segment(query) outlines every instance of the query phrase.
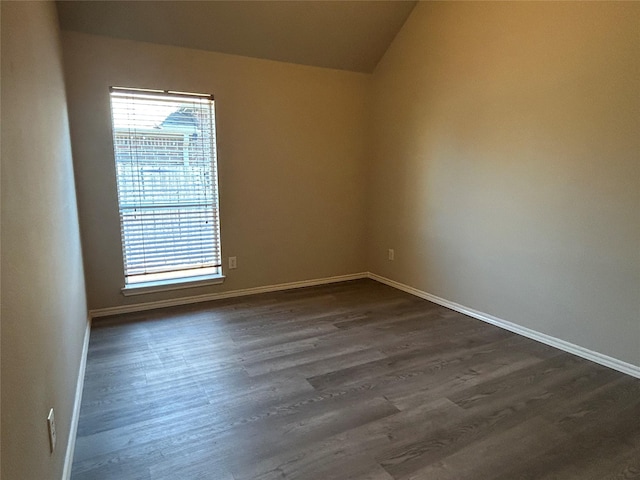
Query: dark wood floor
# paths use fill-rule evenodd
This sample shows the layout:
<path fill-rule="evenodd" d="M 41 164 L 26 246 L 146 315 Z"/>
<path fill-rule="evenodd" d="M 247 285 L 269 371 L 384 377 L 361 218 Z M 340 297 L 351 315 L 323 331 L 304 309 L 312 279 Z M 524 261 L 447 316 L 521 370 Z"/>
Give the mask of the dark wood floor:
<path fill-rule="evenodd" d="M 369 280 L 363 280 L 96 320 L 92 329 L 72 476 L 72 480 L 133 479 L 217 479 L 221 480 L 270 479 L 340 480 L 443 479 L 505 480 L 526 479 L 640 479 L 640 380 L 510 333 Z"/>

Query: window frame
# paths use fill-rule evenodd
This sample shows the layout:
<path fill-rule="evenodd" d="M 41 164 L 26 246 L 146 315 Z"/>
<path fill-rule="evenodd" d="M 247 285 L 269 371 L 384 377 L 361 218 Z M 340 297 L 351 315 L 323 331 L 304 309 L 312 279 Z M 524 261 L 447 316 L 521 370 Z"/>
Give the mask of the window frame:
<path fill-rule="evenodd" d="M 124 285 L 121 290 L 125 296 L 219 284 L 224 281 L 221 238 L 219 188 L 217 156 L 215 105 L 213 95 L 177 91 L 121 87 L 110 87 L 110 111 L 122 253 Z M 146 113 L 142 113 L 126 126 L 117 126 L 116 111 L 124 107 L 135 109 L 136 102 L 151 101 L 161 103 L 166 100 L 166 105 L 177 105 L 179 99 L 201 106 L 199 113 L 205 112 L 205 127 L 198 121 L 191 123 L 203 137 L 200 141 L 202 149 L 199 164 L 203 185 L 196 186 L 193 182 L 196 168 L 188 168 L 193 159 L 188 150 L 190 142 L 186 140 L 177 150 L 185 160 L 184 164 L 178 163 L 178 178 L 185 179 L 185 186 L 168 188 L 170 167 L 162 163 L 162 145 L 147 147 L 143 154 L 139 154 L 140 149 L 131 145 L 145 141 L 149 137 L 154 138 L 148 127 L 134 124 L 143 117 L 147 121 Z M 189 242 L 198 238 L 197 234 L 183 232 L 195 222 L 204 241 L 204 246 L 195 249 L 203 255 L 199 263 L 185 263 L 180 269 L 177 243 L 186 242 L 186 251 L 190 253 Z M 155 206 L 157 192 L 149 193 L 144 186 L 143 166 L 157 169 L 156 184 L 160 183 L 160 193 L 170 192 L 175 195 L 168 203 L 164 196 L 161 207 Z M 141 233 L 131 233 L 133 222 L 124 218 L 130 216 L 131 198 L 140 203 L 134 204 Z M 184 204 L 184 196 L 195 196 L 204 198 L 195 209 L 181 214 L 186 209 L 194 208 Z M 142 240 L 142 262 L 132 253 L 128 256 L 127 251 L 132 252 L 131 242 Z M 158 262 L 147 263 L 146 256 L 162 259 L 163 247 L 168 253 L 165 266 L 158 266 Z M 169 222 L 167 227 L 158 227 L 145 217 L 147 211 L 150 217 L 164 215 L 160 221 Z M 159 137 L 175 134 L 163 121 L 157 132 Z M 166 239 L 150 241 L 148 252 L 145 240 L 154 236 L 151 228 L 156 228 L 155 235 Z M 197 220 L 172 220 L 183 216 L 195 215 Z M 157 213 L 157 208 L 167 208 L 174 213 Z M 129 142 L 128 150 L 122 146 L 122 139 Z M 121 173 L 128 168 L 136 173 Z M 124 186 L 126 181 L 135 177 L 134 181 Z M 209 240 L 213 241 L 210 248 L 205 245 Z M 142 204 L 148 201 L 151 197 L 151 206 Z M 172 128 L 185 128 L 183 123 Z M 204 262 L 204 256 L 213 260 Z M 133 185 L 133 193 L 128 185 Z M 137 273 L 142 268 L 144 273 Z M 170 263 L 177 268 L 166 265 Z"/>

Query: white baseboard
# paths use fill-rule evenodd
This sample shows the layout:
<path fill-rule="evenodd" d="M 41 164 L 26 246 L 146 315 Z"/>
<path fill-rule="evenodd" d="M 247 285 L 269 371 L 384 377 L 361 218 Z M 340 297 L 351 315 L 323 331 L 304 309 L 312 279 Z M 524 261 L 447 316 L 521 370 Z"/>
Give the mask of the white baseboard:
<path fill-rule="evenodd" d="M 81 360 L 79 368 L 72 414 L 71 423 L 63 469 L 62 480 L 68 480 L 70 479 L 76 440 L 81 405 L 86 366 L 91 326 L 91 318 L 88 317 L 83 342 L 83 346 L 81 356 Z"/>
<path fill-rule="evenodd" d="M 91 318 L 95 318 L 119 314 L 129 313 L 168 307 L 209 301 L 214 300 L 244 296 L 279 291 L 347 281 L 366 278 L 370 275 L 366 272 L 337 276 L 294 282 L 236 290 L 226 292 L 214 293 L 150 302 L 127 305 L 91 310 L 90 313 Z"/>
<path fill-rule="evenodd" d="M 479 320 L 486 322 L 504 329 L 562 350 L 629 375 L 640 378 L 640 366 L 634 365 L 589 349 L 519 325 L 473 309 L 439 297 L 406 285 L 369 272 L 368 277 L 379 282 L 424 299 Z"/>

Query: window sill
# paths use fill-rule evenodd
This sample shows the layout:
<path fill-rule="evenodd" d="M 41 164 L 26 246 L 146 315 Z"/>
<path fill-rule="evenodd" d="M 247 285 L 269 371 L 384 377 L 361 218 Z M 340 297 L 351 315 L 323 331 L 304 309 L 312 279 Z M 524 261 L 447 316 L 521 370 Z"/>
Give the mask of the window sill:
<path fill-rule="evenodd" d="M 221 284 L 224 282 L 225 276 L 220 274 L 206 275 L 175 279 L 136 283 L 124 286 L 121 290 L 124 296 L 129 296 L 154 293 L 182 289 Z"/>

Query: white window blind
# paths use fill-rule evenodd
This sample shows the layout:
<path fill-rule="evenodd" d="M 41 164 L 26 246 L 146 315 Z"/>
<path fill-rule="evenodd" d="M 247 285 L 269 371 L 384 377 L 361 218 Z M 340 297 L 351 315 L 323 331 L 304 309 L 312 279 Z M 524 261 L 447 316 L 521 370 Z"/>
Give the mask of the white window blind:
<path fill-rule="evenodd" d="M 206 95 L 115 88 L 111 89 L 112 122 L 125 276 L 125 284 L 181 278 L 221 273 L 214 105 L 212 96 Z"/>

